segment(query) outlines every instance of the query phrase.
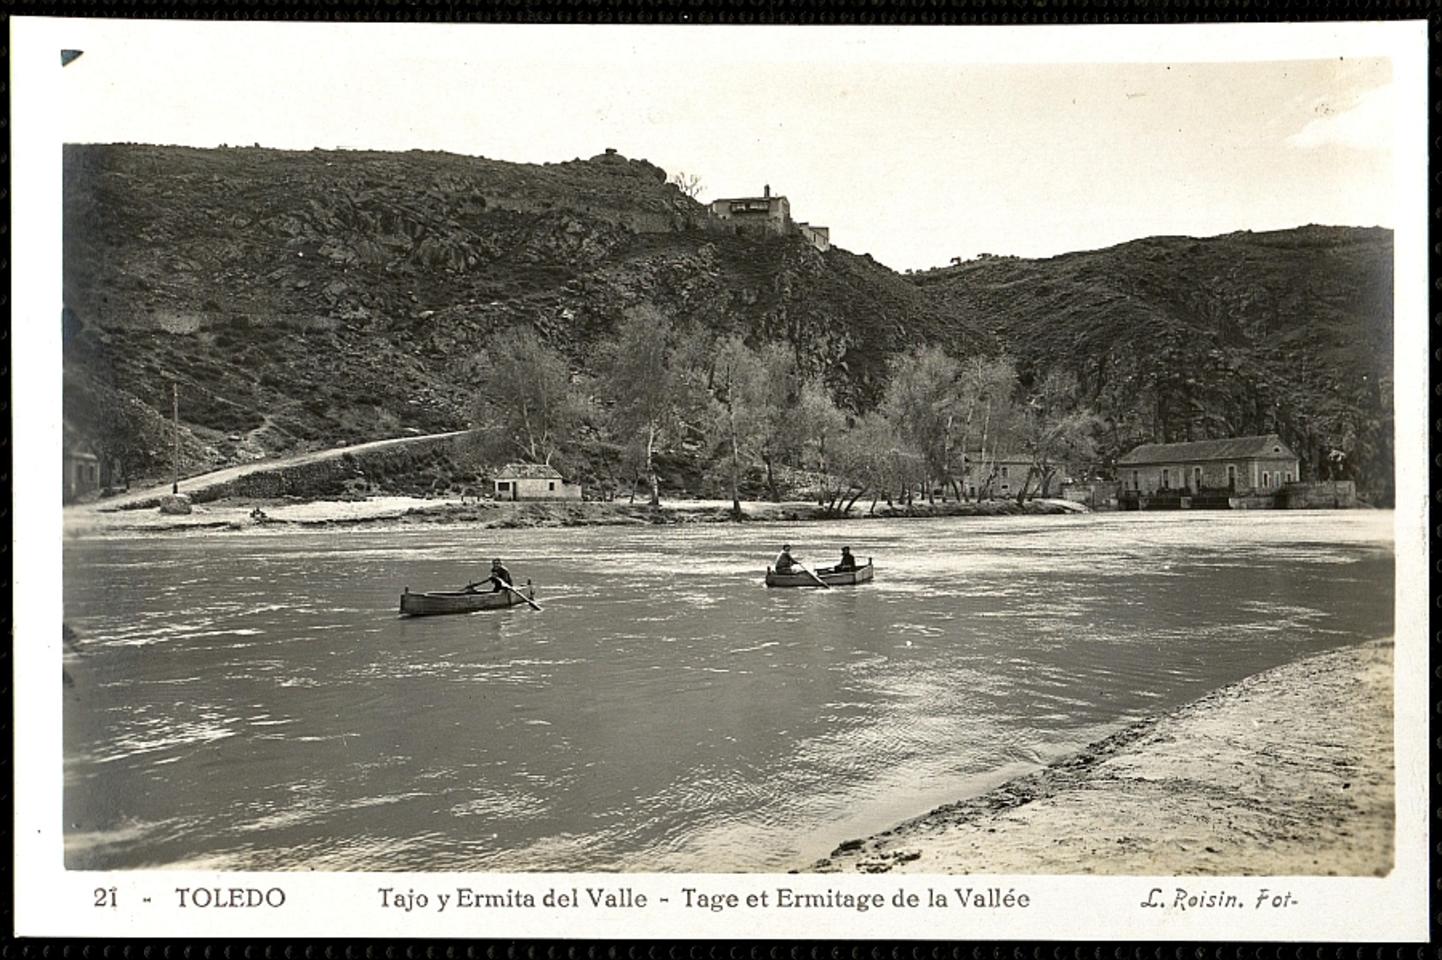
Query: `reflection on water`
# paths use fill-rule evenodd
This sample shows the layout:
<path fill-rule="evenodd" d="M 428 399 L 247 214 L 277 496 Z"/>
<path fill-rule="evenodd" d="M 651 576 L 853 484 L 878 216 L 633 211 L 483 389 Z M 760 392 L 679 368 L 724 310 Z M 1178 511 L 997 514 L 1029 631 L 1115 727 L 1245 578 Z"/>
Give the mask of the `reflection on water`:
<path fill-rule="evenodd" d="M 65 800 L 67 866 L 102 869 L 174 865 L 238 869 L 775 871 L 1072 750 L 1122 722 L 1173 707 L 1222 684 L 1312 651 L 1392 631 L 1391 513 L 1113 514 L 1109 515 L 827 524 L 488 531 L 463 528 L 111 540 L 65 544 L 65 615 L 82 640 L 66 657 Z M 399 590 L 449 588 L 475 579 L 493 554 L 536 584 L 543 607 L 402 621 L 396 614 Z M 877 561 L 875 583 L 827 591 L 765 589 L 760 574 L 782 539 L 797 544 L 804 560 L 827 563 L 844 542 Z"/>

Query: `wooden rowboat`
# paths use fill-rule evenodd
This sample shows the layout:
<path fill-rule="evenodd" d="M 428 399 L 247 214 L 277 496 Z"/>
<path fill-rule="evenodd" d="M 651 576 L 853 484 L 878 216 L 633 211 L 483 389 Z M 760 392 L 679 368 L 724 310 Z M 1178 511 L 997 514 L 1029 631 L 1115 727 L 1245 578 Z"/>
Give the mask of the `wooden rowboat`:
<path fill-rule="evenodd" d="M 872 562 L 869 557 L 867 564 L 850 571 L 837 571 L 826 569 L 815 570 L 816 575 L 827 584 L 832 586 L 843 585 L 854 585 L 869 582 L 873 579 L 874 571 Z M 818 587 L 816 580 L 806 573 L 800 572 L 785 574 L 777 573 L 768 565 L 765 581 L 768 587 Z"/>
<path fill-rule="evenodd" d="M 504 590 L 498 592 L 438 591 L 412 593 L 407 586 L 400 598 L 400 613 L 404 616 L 423 616 L 474 612 L 484 610 L 505 609 L 525 602 L 518 593 Z M 519 591 L 534 601 L 534 588 L 528 584 Z"/>

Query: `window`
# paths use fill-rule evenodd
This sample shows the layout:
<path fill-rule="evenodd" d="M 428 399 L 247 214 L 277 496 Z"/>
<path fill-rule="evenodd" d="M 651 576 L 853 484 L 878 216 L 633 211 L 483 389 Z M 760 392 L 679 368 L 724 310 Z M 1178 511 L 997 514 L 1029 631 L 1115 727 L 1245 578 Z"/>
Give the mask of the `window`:
<path fill-rule="evenodd" d="M 1289 471 L 1285 473 L 1285 483 L 1291 483 L 1293 479 L 1292 475 L 1293 474 Z"/>
<path fill-rule="evenodd" d="M 1236 469 L 1235 465 L 1229 464 L 1227 466 L 1227 481 L 1229 489 L 1234 489 L 1236 481 Z"/>
<path fill-rule="evenodd" d="M 1200 490 L 1202 485 L 1203 472 L 1202 467 L 1196 465 L 1193 469 L 1193 485 L 1195 490 Z"/>
<path fill-rule="evenodd" d="M 555 481 L 548 481 L 548 490 L 553 491 L 555 490 Z"/>
<path fill-rule="evenodd" d="M 1134 470 L 1132 473 L 1132 483 L 1133 489 L 1138 491 L 1140 490 L 1139 475 L 1139 471 Z"/>
<path fill-rule="evenodd" d="M 1162 468 L 1162 489 L 1169 489 L 1170 485 L 1170 472 L 1169 468 Z"/>
<path fill-rule="evenodd" d="M 1000 476 L 1004 479 L 1008 477 L 1008 467 L 1004 465 L 1000 469 Z"/>
<path fill-rule="evenodd" d="M 1262 485 L 1264 488 L 1271 486 L 1270 479 L 1270 473 L 1266 471 L 1263 471 L 1262 476 Z"/>
<path fill-rule="evenodd" d="M 510 481 L 496 481 L 496 489 L 499 491 L 508 491 L 510 488 Z"/>

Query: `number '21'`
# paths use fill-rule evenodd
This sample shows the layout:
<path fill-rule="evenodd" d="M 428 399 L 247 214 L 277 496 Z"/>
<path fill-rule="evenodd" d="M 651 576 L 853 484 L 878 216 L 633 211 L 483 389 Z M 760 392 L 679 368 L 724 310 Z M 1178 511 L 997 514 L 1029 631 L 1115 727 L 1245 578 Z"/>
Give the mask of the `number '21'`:
<path fill-rule="evenodd" d="M 117 905 L 117 887 L 111 887 L 109 888 L 96 888 L 94 891 L 95 900 L 93 905 L 98 908 L 109 907 L 114 909 Z"/>

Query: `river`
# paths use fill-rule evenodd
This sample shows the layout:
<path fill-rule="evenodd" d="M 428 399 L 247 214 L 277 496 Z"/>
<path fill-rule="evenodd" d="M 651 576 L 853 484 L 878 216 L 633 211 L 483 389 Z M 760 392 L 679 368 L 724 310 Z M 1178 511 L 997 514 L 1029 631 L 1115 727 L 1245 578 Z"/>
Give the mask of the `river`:
<path fill-rule="evenodd" d="M 1224 684 L 1312 652 L 1393 631 L 1392 512 L 1276 512 L 1111 514 L 973 519 L 488 531 L 465 526 L 74 539 L 64 549 L 64 616 L 79 638 L 65 656 L 65 815 L 67 867 L 366 870 L 778 871 L 813 860 L 847 837 L 863 836 L 1071 752 L 1126 722 L 1178 706 Z M 543 608 L 412 619 L 396 616 L 400 589 L 447 589 L 480 578 L 494 554 L 521 580 L 533 579 Z M 831 563 L 843 543 L 876 562 L 875 583 L 836 590 L 764 588 L 760 574 L 783 540 L 807 563 Z"/>

